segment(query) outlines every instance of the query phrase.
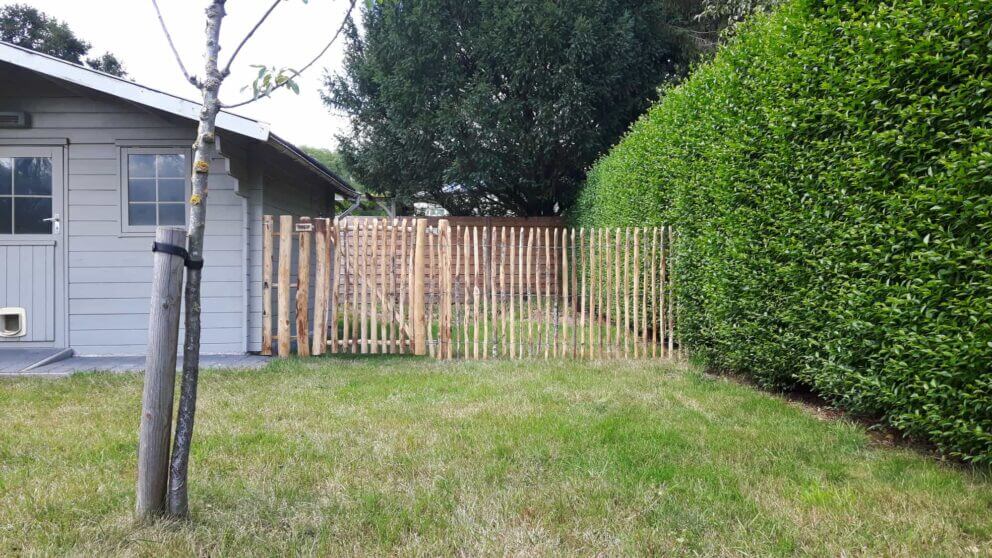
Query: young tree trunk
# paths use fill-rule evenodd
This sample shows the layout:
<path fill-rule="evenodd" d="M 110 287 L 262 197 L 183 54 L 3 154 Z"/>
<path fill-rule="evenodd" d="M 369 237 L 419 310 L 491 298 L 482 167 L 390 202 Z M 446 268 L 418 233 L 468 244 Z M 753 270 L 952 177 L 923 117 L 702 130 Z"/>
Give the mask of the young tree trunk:
<path fill-rule="evenodd" d="M 195 262 L 202 261 L 210 160 L 215 153 L 215 120 L 220 109 L 219 90 L 224 76 L 218 68 L 219 40 L 221 24 L 225 15 L 224 0 L 213 0 L 207 8 L 205 72 L 201 89 L 203 98 L 195 148 L 189 220 L 187 231 L 187 248 L 190 260 Z M 187 476 L 196 404 L 200 349 L 201 269 L 188 268 L 185 289 L 185 335 L 183 351 L 183 368 L 179 407 L 170 468 L 168 507 L 170 515 L 185 517 L 189 514 L 187 483 Z"/>

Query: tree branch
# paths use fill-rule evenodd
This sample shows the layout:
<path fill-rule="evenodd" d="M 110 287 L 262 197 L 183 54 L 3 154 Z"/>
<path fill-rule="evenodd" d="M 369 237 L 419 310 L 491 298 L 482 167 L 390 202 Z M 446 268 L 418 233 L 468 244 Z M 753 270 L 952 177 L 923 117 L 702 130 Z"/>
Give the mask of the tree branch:
<path fill-rule="evenodd" d="M 170 33 L 165 23 L 158 5 L 157 0 L 151 0 L 156 12 L 159 21 L 168 43 L 183 74 L 189 83 L 200 89 L 201 85 L 199 80 L 188 72 L 175 46 Z"/>
<path fill-rule="evenodd" d="M 273 92 L 282 87 L 303 73 L 325 54 L 343 31 L 356 4 L 356 0 L 350 0 L 349 7 L 341 24 L 329 41 L 318 54 L 299 70 L 293 70 L 292 74 L 284 81 L 275 85 L 272 89 L 246 100 L 232 104 L 225 104 L 221 107 L 226 109 L 239 107 L 269 96 Z"/>
<path fill-rule="evenodd" d="M 231 66 L 240 51 L 249 40 L 274 10 L 283 0 L 275 0 L 273 3 L 261 18 L 253 27 L 243 39 L 234 51 L 221 72 L 221 75 L 225 76 L 229 75 Z"/>

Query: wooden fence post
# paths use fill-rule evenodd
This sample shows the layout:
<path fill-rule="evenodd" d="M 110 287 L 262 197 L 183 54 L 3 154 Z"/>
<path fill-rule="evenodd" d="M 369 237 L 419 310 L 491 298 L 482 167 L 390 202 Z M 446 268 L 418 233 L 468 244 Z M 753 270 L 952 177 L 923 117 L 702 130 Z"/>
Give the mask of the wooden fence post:
<path fill-rule="evenodd" d="M 298 243 L 299 252 L 298 257 L 296 311 L 297 352 L 299 356 L 310 356 L 309 333 L 309 308 L 310 274 L 311 230 L 305 225 L 311 225 L 310 217 L 301 217 L 299 221 L 301 226 Z"/>
<path fill-rule="evenodd" d="M 261 354 L 267 356 L 272 354 L 272 295 L 271 291 L 273 256 L 273 217 L 266 214 L 263 218 L 262 283 L 262 339 Z"/>
<path fill-rule="evenodd" d="M 278 357 L 289 357 L 291 345 L 290 316 L 290 295 L 291 287 L 290 282 L 291 256 L 293 232 L 293 217 L 289 215 L 280 215 L 279 248 L 277 290 L 278 308 L 277 326 L 278 344 Z"/>
<path fill-rule="evenodd" d="M 411 312 L 413 322 L 414 344 L 414 355 L 426 355 L 426 337 L 424 284 L 426 245 L 426 233 L 427 219 L 416 219 L 413 274 L 413 296 Z"/>
<path fill-rule="evenodd" d="M 314 223 L 315 230 L 314 235 L 315 255 L 316 259 L 315 268 L 316 281 L 315 288 L 312 348 L 311 355 L 318 356 L 325 352 L 327 347 L 327 334 L 328 302 L 330 293 L 331 273 L 329 242 L 328 234 L 329 219 L 317 218 Z"/>
<path fill-rule="evenodd" d="M 184 257 L 157 250 L 152 257 L 154 262 L 149 323 L 148 348 L 146 362 L 138 445 L 136 503 L 136 515 L 145 518 L 164 514 L 166 510 L 166 493 L 168 482 L 169 446 L 171 429 L 178 341 L 178 332 L 183 276 Z M 156 243 L 185 247 L 185 230 L 181 228 L 163 228 L 156 229 Z"/>

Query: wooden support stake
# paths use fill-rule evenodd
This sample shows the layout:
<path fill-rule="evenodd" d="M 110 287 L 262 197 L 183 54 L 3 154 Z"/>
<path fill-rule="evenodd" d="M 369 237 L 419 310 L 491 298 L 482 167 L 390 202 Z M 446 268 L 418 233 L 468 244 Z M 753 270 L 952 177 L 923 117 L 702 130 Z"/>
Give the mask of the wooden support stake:
<path fill-rule="evenodd" d="M 262 339 L 261 354 L 268 356 L 272 354 L 273 337 L 272 310 L 272 291 L 273 253 L 273 229 L 274 221 L 271 215 L 263 215 L 262 286 Z"/>
<path fill-rule="evenodd" d="M 598 283 L 599 269 L 596 254 L 596 243 L 597 229 L 591 229 L 589 237 L 589 257 L 590 279 L 589 302 L 588 357 L 591 359 L 596 357 L 596 347 L 594 339 L 595 333 L 599 326 L 596 305 L 596 295 Z"/>
<path fill-rule="evenodd" d="M 138 518 L 149 518 L 164 515 L 166 511 L 166 492 L 168 484 L 169 446 L 171 430 L 178 342 L 178 332 L 183 281 L 184 261 L 182 257 L 164 252 L 154 252 L 148 343 L 140 420 L 137 465 L 136 504 L 135 511 Z M 156 231 L 155 242 L 184 247 L 187 237 L 184 229 L 160 227 Z"/>
<path fill-rule="evenodd" d="M 288 357 L 291 349 L 290 308 L 290 285 L 293 219 L 292 215 L 280 215 L 279 246 L 277 295 L 278 307 L 277 329 L 278 341 L 278 357 Z"/>
<path fill-rule="evenodd" d="M 314 224 L 315 270 L 315 284 L 313 330 L 313 342 L 311 354 L 318 356 L 326 352 L 328 331 L 327 321 L 331 279 L 330 248 L 328 235 L 329 219 L 317 218 Z"/>

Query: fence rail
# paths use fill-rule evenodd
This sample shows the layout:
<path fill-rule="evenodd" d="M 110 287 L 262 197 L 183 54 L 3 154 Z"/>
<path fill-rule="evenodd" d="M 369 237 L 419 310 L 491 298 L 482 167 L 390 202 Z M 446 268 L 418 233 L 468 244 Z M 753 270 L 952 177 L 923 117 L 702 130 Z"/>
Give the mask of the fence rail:
<path fill-rule="evenodd" d="M 263 218 L 263 354 L 289 355 L 295 338 L 297 353 L 426 354 L 442 359 L 533 358 L 638 358 L 671 357 L 676 353 L 674 293 L 670 267 L 674 234 L 671 228 L 573 228 L 519 221 L 496 225 L 452 225 L 449 220 L 407 219 L 351 219 L 336 221 L 285 216 Z M 276 296 L 276 310 L 273 314 L 273 289 Z"/>

